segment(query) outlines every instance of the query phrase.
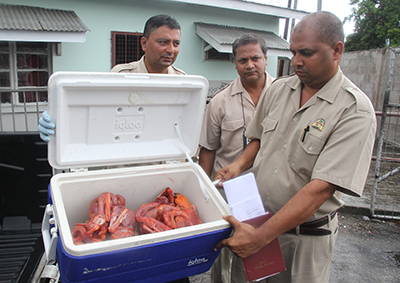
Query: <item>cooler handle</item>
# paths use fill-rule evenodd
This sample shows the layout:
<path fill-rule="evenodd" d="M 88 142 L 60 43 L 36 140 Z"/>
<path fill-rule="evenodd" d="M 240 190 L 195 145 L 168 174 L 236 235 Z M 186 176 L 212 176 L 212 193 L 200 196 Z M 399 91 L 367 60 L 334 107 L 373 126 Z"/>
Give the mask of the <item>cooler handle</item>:
<path fill-rule="evenodd" d="M 199 181 L 201 189 L 206 201 L 210 200 L 209 199 L 209 197 L 206 191 L 205 185 L 204 184 L 199 175 L 199 174 L 198 170 L 188 152 L 185 148 L 183 138 L 179 127 L 176 123 L 175 125 L 175 128 L 182 145 L 184 150 L 184 152 L 191 166 L 194 170 Z"/>
<path fill-rule="evenodd" d="M 53 207 L 51 204 L 47 204 L 42 223 L 42 236 L 48 264 L 53 263 L 55 263 L 56 259 L 56 247 L 58 239 L 58 230 L 55 218 L 53 216 Z"/>

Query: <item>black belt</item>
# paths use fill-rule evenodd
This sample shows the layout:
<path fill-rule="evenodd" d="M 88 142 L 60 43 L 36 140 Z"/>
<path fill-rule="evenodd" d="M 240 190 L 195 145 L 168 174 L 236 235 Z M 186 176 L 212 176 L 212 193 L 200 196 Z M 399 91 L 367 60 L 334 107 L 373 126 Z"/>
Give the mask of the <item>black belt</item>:
<path fill-rule="evenodd" d="M 337 212 L 335 209 L 328 217 L 328 215 L 322 218 L 304 223 L 299 226 L 299 233 L 303 235 L 323 236 L 332 234 L 330 230 L 324 229 L 319 228 L 329 223 L 329 217 L 328 219 L 329 216 L 331 220 L 336 216 Z M 290 230 L 285 233 L 296 234 L 296 228 L 294 228 Z"/>

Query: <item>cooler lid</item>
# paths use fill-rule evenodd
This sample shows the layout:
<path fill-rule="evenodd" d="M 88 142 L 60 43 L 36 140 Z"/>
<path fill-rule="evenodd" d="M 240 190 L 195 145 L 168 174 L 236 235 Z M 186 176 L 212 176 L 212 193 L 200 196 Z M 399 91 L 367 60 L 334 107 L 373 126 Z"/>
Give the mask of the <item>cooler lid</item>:
<path fill-rule="evenodd" d="M 56 126 L 56 133 L 50 140 L 48 147 L 48 157 L 50 165 L 54 168 L 59 169 L 111 166 L 127 164 L 133 164 L 184 159 L 188 156 L 194 156 L 197 150 L 208 89 L 208 82 L 203 76 L 183 75 L 139 74 L 84 72 L 56 72 L 50 77 L 48 85 L 49 101 L 49 113 Z"/>

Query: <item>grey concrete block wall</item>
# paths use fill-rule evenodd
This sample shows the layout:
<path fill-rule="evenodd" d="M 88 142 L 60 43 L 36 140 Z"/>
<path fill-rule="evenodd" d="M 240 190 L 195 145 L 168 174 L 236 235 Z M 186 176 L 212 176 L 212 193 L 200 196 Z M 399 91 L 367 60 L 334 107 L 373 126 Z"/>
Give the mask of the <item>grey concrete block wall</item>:
<path fill-rule="evenodd" d="M 340 65 L 345 75 L 357 85 L 360 89 L 364 91 L 371 100 L 374 106 L 376 111 L 381 111 L 383 104 L 386 87 L 387 87 L 388 73 L 390 65 L 390 52 L 396 53 L 393 74 L 392 82 L 390 85 L 390 98 L 389 103 L 400 103 L 400 48 L 384 48 L 382 49 L 378 49 L 362 51 L 346 52 L 342 55 Z"/>
<path fill-rule="evenodd" d="M 400 48 L 385 48 L 373 50 L 350 52 L 345 52 L 342 56 L 340 64 L 341 68 L 346 76 L 351 80 L 362 90 L 366 93 L 371 100 L 377 113 L 377 139 L 382 135 L 385 144 L 382 149 L 383 156 L 393 154 L 393 152 L 397 152 L 400 147 L 400 109 L 393 104 L 400 105 Z M 387 108 L 387 115 L 383 125 L 381 124 L 382 120 L 381 112 L 383 108 L 386 90 L 388 90 L 389 98 L 388 103 L 393 106 Z M 388 75 L 392 72 L 392 76 Z"/>

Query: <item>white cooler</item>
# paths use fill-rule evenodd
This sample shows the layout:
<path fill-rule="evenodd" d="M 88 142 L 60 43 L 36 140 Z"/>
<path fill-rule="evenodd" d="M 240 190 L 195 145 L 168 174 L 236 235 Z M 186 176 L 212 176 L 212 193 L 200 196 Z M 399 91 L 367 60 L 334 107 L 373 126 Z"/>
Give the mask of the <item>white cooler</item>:
<path fill-rule="evenodd" d="M 192 76 L 149 74 L 128 74 L 73 72 L 56 72 L 49 78 L 49 113 L 56 125 L 56 134 L 48 144 L 48 159 L 57 174 L 52 177 L 50 187 L 52 204 L 48 205 L 44 218 L 42 232 L 48 260 L 58 262 L 62 282 L 167 282 L 205 272 L 210 269 L 219 252 L 213 251 L 214 245 L 231 234 L 231 226 L 221 217 L 230 213 L 229 207 L 200 166 L 192 162 L 191 157 L 196 154 L 208 88 L 208 81 L 200 76 Z M 89 204 L 104 191 L 125 196 L 127 207 L 135 211 L 143 204 L 153 201 L 166 187 L 182 194 L 194 205 L 203 224 L 156 233 L 80 245 L 73 244 L 71 232 L 76 223 L 84 223 L 89 217 Z"/>

